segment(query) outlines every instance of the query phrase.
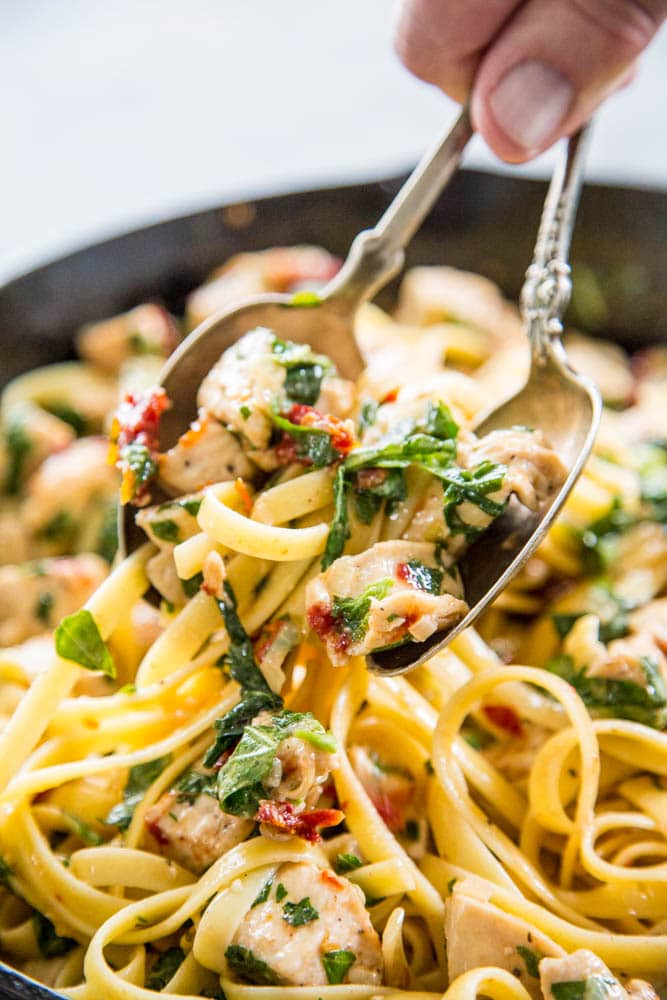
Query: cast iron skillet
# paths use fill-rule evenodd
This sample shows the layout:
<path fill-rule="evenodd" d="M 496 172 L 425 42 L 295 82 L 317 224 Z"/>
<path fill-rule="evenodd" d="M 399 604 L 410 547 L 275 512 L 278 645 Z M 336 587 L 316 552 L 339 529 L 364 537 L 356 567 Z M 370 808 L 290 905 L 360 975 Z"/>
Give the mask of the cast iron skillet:
<path fill-rule="evenodd" d="M 186 294 L 204 279 L 209 272 L 234 252 L 302 242 L 318 243 L 343 257 L 355 233 L 376 223 L 402 178 L 374 183 L 284 195 L 208 210 L 141 229 L 77 252 L 13 280 L 0 289 L 0 385 L 22 371 L 72 356 L 72 334 L 81 324 L 120 312 L 142 301 L 156 300 L 180 314 Z M 584 190 L 573 245 L 574 294 L 569 320 L 631 348 L 667 340 L 667 192 L 590 185 Z M 479 272 L 495 280 L 511 298 L 517 296 L 531 253 L 546 187 L 542 182 L 461 170 L 408 250 L 407 265 L 445 263 Z M 0 963 L 0 996 L 10 1000 L 48 1000 L 59 996 Z M 390 305 L 396 284 L 385 289 L 379 301 Z"/>

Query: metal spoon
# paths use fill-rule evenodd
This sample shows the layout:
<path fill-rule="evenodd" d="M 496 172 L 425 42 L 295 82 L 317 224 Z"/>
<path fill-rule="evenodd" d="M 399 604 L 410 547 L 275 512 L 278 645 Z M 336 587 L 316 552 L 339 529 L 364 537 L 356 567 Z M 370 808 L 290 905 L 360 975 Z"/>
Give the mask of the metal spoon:
<path fill-rule="evenodd" d="M 314 351 L 329 356 L 343 376 L 356 381 L 365 366 L 354 336 L 354 317 L 361 302 L 370 298 L 403 267 L 404 251 L 456 169 L 466 146 L 473 133 L 468 112 L 465 108 L 453 125 L 422 158 L 374 228 L 358 234 L 340 271 L 307 308 L 303 304 L 303 297 L 283 294 L 262 295 L 215 314 L 193 331 L 169 358 L 160 374 L 160 381 L 173 405 L 162 417 L 160 427 L 160 446 L 163 451 L 173 445 L 195 417 L 197 391 L 204 376 L 219 359 L 223 352 L 247 332 L 259 326 L 276 330 L 283 338 L 311 345 Z M 123 555 L 131 552 L 146 540 L 144 533 L 134 522 L 134 508 L 129 505 L 122 508 L 119 520 L 120 550 Z M 157 503 L 168 498 L 154 488 L 153 498 Z"/>
<path fill-rule="evenodd" d="M 524 426 L 541 429 L 569 471 L 564 485 L 535 512 L 530 512 L 513 497 L 505 511 L 471 547 L 459 563 L 466 600 L 471 608 L 463 620 L 446 633 L 436 633 L 423 643 L 411 643 L 369 655 L 366 659 L 369 670 L 385 674 L 400 674 L 420 664 L 450 643 L 463 629 L 468 628 L 507 585 L 538 546 L 576 482 L 591 451 L 601 415 L 602 401 L 596 385 L 570 369 L 560 339 L 563 330 L 562 319 L 571 294 L 570 268 L 567 259 L 582 180 L 588 126 L 569 140 L 554 173 L 546 198 L 532 262 L 527 272 L 521 295 L 521 309 L 531 349 L 531 366 L 527 382 L 519 393 L 482 418 L 474 429 L 480 436 L 497 429 Z"/>

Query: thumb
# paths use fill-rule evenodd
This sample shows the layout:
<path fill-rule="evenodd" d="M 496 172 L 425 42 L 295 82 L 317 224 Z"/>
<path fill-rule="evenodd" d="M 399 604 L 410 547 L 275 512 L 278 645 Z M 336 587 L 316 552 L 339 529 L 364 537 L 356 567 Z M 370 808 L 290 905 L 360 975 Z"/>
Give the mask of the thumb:
<path fill-rule="evenodd" d="M 667 15 L 667 0 L 528 0 L 502 30 L 484 56 L 475 79 L 471 106 L 474 125 L 498 155 L 509 162 L 522 162 L 540 153 L 563 135 L 570 134 L 586 121 L 605 97 L 631 77 L 635 60 L 647 45 Z"/>

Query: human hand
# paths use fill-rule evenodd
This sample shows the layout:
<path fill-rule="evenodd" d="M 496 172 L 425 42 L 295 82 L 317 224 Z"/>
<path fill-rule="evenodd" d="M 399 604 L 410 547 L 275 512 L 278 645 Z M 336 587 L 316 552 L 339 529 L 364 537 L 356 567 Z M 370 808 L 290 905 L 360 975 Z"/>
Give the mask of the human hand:
<path fill-rule="evenodd" d="M 409 70 L 462 103 L 469 99 L 473 124 L 494 151 L 507 162 L 523 162 L 543 151 L 559 138 L 576 130 L 608 95 L 632 78 L 635 62 L 667 16 L 667 0 L 400 0 L 395 43 L 398 54 Z"/>

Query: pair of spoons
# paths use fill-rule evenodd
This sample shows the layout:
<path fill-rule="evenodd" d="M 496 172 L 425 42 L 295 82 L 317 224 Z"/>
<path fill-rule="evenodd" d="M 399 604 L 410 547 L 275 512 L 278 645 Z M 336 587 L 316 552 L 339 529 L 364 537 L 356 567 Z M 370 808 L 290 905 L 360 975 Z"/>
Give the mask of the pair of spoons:
<path fill-rule="evenodd" d="M 368 669 L 381 674 L 401 674 L 426 660 L 474 622 L 517 573 L 540 542 L 570 493 L 592 448 L 602 409 L 600 394 L 595 385 L 569 368 L 561 342 L 562 318 L 570 298 L 571 284 L 568 254 L 582 180 L 588 126 L 568 140 L 555 169 L 546 198 L 534 252 L 521 293 L 521 311 L 531 351 L 529 378 L 519 393 L 480 418 L 473 430 L 479 435 L 519 425 L 539 429 L 566 466 L 565 483 L 534 513 L 514 502 L 467 551 L 458 564 L 470 610 L 459 624 L 420 643 L 413 642 L 367 655 Z M 374 228 L 358 234 L 339 273 L 319 294 L 319 302 L 310 308 L 293 308 L 290 295 L 263 295 L 216 314 L 191 333 L 167 361 L 160 379 L 173 405 L 163 418 L 161 439 L 172 444 L 186 429 L 195 414 L 197 390 L 202 380 L 228 347 L 258 325 L 275 330 L 282 338 L 310 345 L 315 352 L 330 356 L 342 376 L 356 381 L 365 366 L 354 336 L 354 318 L 359 304 L 370 298 L 402 268 L 405 249 L 455 171 L 473 131 L 468 113 L 464 108 L 451 129 L 424 156 Z M 120 530 L 126 549 L 135 547 L 131 512 L 127 510 Z"/>

